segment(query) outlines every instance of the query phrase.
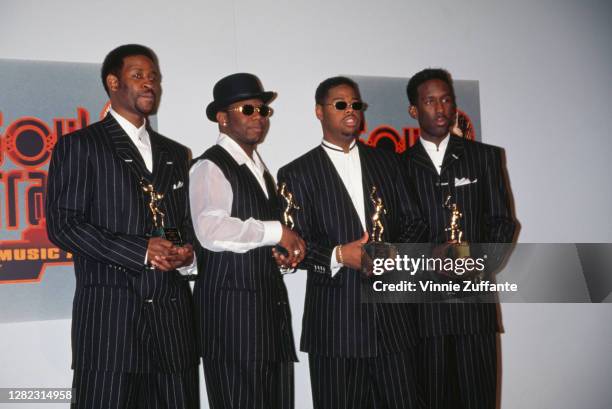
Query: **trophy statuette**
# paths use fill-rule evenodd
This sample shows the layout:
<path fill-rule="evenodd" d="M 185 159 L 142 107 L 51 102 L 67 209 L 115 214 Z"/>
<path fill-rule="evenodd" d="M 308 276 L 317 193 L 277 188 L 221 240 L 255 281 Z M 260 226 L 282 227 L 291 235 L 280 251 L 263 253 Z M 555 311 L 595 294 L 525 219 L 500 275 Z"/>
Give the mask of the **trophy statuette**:
<path fill-rule="evenodd" d="M 175 245 L 180 247 L 184 245 L 178 229 L 173 227 L 169 227 L 165 226 L 164 219 L 165 214 L 160 209 L 160 203 L 164 196 L 162 193 L 156 192 L 152 184 L 146 184 L 144 180 L 140 181 L 143 192 L 149 195 L 149 207 L 153 221 L 153 227 L 151 233 L 150 232 L 151 237 L 160 237 L 171 242 Z"/>
<path fill-rule="evenodd" d="M 293 210 L 300 210 L 300 207 L 295 203 L 292 192 L 288 191 L 285 181 L 279 186 L 279 195 L 284 199 L 285 203 L 283 214 L 283 222 L 289 229 L 293 230 L 295 225 L 293 218 L 291 214 Z"/>
<path fill-rule="evenodd" d="M 450 216 L 449 225 L 445 230 L 450 232 L 450 238 L 449 243 L 451 243 L 450 251 L 453 257 L 458 258 L 465 258 L 470 256 L 470 248 L 468 243 L 463 240 L 463 232 L 461 229 L 460 222 L 463 216 L 457 204 L 455 203 L 450 203 L 452 197 L 448 195 L 443 206 L 451 212 Z"/>
<path fill-rule="evenodd" d="M 292 213 L 295 210 L 300 210 L 300 208 L 295 201 L 292 192 L 289 191 L 285 182 L 283 182 L 279 185 L 278 192 L 279 196 L 283 199 L 284 203 L 282 215 L 282 223 L 286 226 L 291 230 L 294 230 L 295 224 Z M 288 250 L 281 246 L 277 245 L 274 247 L 276 251 L 285 256 L 288 256 Z M 293 273 L 297 270 L 294 268 L 281 267 L 280 269 L 282 274 Z"/>
<path fill-rule="evenodd" d="M 387 215 L 387 210 L 384 205 L 382 198 L 377 194 L 378 190 L 374 184 L 371 189 L 369 197 L 374 210 L 370 217 L 372 229 L 369 234 L 370 238 L 368 243 L 364 247 L 364 253 L 362 257 L 362 264 L 363 272 L 367 277 L 371 276 L 372 263 L 374 259 L 381 258 L 394 258 L 397 254 L 397 249 L 390 243 L 383 242 L 383 234 L 385 230 L 382 217 L 383 214 Z M 364 260 L 364 256 L 368 256 Z"/>
<path fill-rule="evenodd" d="M 372 224 L 371 241 L 376 242 L 381 242 L 384 230 L 384 226 L 381 219 L 381 214 L 387 214 L 387 211 L 380 197 L 376 195 L 377 190 L 376 186 L 372 186 L 372 189 L 370 195 L 370 199 L 374 207 L 374 212 L 371 217 Z"/>

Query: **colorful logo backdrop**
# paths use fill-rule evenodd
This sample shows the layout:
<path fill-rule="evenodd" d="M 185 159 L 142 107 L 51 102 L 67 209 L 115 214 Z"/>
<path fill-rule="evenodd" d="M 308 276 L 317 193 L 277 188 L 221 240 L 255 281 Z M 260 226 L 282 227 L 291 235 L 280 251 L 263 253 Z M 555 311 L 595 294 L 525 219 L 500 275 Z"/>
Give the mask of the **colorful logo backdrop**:
<path fill-rule="evenodd" d="M 72 266 L 72 255 L 56 247 L 47 239 L 44 207 L 48 167 L 53 147 L 59 138 L 98 120 L 106 112 L 108 99 L 100 82 L 100 66 L 96 64 L 46 62 L 13 60 L 0 60 L 0 322 L 69 317 L 74 286 L 74 278 Z"/>

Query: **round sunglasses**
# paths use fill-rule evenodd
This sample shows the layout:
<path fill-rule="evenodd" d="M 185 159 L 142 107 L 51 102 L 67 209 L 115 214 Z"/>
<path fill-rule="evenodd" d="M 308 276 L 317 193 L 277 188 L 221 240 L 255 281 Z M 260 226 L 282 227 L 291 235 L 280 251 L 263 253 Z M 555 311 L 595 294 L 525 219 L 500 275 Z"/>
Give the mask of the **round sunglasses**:
<path fill-rule="evenodd" d="M 365 103 L 361 101 L 355 101 L 351 103 L 350 104 L 345 101 L 340 100 L 333 103 L 325 104 L 323 105 L 326 105 L 333 106 L 336 110 L 341 111 L 345 110 L 350 106 L 352 110 L 357 111 L 361 111 L 365 109 Z"/>
<path fill-rule="evenodd" d="M 258 112 L 260 116 L 264 117 L 268 117 L 272 114 L 272 110 L 269 106 L 265 105 L 255 106 L 251 104 L 244 104 L 244 105 L 232 108 L 227 109 L 227 111 L 237 111 L 241 113 L 246 116 L 250 116 L 257 112 Z"/>

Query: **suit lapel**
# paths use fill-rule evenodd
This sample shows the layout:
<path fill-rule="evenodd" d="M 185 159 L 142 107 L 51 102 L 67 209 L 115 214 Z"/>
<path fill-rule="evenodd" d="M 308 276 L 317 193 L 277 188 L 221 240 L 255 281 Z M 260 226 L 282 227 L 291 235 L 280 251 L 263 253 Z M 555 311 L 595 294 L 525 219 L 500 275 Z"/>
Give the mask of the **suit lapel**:
<path fill-rule="evenodd" d="M 162 137 L 154 131 L 149 128 L 148 132 L 150 136 L 153 159 L 153 183 L 157 191 L 163 193 L 167 192 L 169 190 L 173 174 L 173 167 L 178 165 L 174 163 L 174 157 L 162 140 Z"/>
<path fill-rule="evenodd" d="M 359 226 L 360 230 L 363 230 L 359 216 L 344 183 L 336 169 L 336 168 L 323 147 L 319 145 L 318 150 L 321 159 L 321 163 L 327 167 L 325 173 L 330 175 L 337 192 L 330 194 L 336 195 L 339 203 L 348 209 L 352 209 L 351 216 L 351 220 Z M 363 179 L 363 168 L 362 170 L 362 181 Z M 360 161 L 361 159 L 361 151 L 360 153 Z M 327 195 L 331 193 L 323 193 Z"/>
<path fill-rule="evenodd" d="M 417 165 L 432 172 L 436 175 L 438 174 L 433 163 L 431 159 L 425 150 L 421 142 L 417 140 L 413 147 L 409 152 L 409 159 L 413 161 Z"/>
<path fill-rule="evenodd" d="M 449 140 L 441 168 L 441 174 L 444 174 L 446 170 L 453 166 L 463 156 L 464 152 L 464 147 L 462 138 L 450 135 Z"/>
<path fill-rule="evenodd" d="M 125 132 L 111 114 L 107 114 L 103 122 L 106 133 L 109 135 L 111 144 L 120 159 L 125 162 L 130 171 L 132 171 L 139 181 L 143 177 L 147 182 L 151 183 L 152 175 L 148 170 L 141 155 L 136 147 Z"/>
<path fill-rule="evenodd" d="M 279 207 L 277 188 L 276 190 L 276 185 L 272 176 L 266 168 L 264 171 L 264 178 L 268 195 L 268 200 L 273 207 Z"/>

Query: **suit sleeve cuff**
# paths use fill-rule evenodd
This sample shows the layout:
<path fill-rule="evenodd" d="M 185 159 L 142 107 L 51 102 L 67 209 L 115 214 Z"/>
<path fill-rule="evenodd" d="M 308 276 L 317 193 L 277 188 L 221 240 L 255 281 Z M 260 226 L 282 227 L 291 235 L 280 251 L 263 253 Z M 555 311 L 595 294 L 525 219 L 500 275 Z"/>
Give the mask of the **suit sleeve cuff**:
<path fill-rule="evenodd" d="M 336 253 L 338 246 L 335 246 L 333 250 L 331 255 L 330 266 L 331 273 L 331 277 L 334 277 L 343 266 L 342 264 L 337 261 L 337 257 Z"/>

